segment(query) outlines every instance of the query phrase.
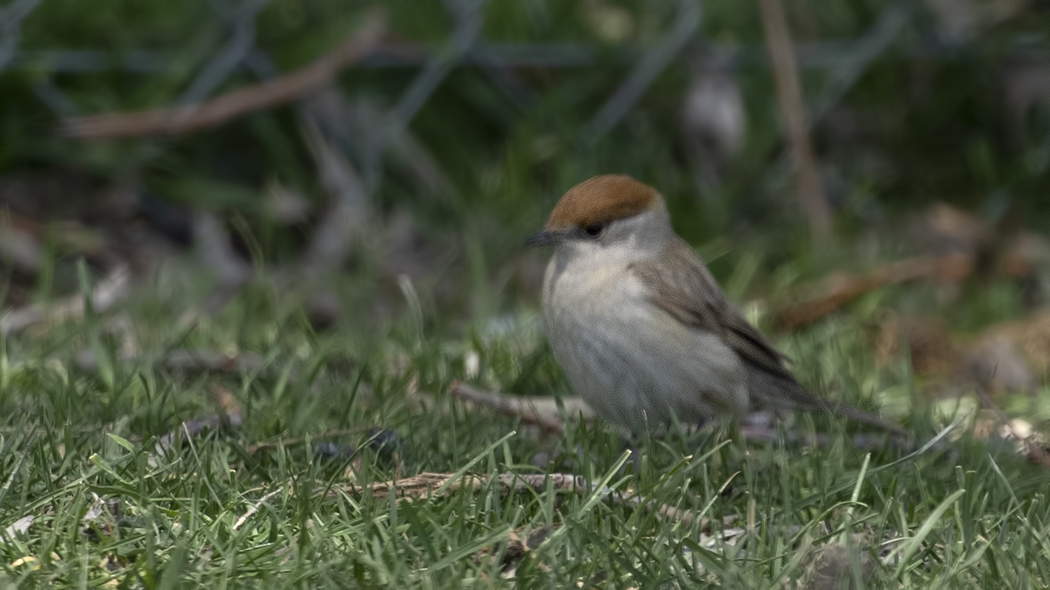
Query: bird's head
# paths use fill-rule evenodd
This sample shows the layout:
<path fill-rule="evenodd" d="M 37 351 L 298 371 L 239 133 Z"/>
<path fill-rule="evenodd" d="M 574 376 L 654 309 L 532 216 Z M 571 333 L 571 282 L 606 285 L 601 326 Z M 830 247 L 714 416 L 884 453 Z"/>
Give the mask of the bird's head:
<path fill-rule="evenodd" d="M 591 178 L 571 188 L 555 206 L 543 230 L 527 239 L 525 244 L 532 246 L 554 245 L 560 249 L 564 247 L 589 250 L 613 247 L 623 247 L 642 251 L 661 247 L 673 234 L 664 200 L 656 190 L 626 175 L 604 175 Z"/>

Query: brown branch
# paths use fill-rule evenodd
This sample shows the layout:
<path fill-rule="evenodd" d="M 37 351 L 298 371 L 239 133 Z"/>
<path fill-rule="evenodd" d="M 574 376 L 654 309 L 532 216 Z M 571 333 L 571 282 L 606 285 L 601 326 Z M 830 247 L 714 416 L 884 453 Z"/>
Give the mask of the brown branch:
<path fill-rule="evenodd" d="M 936 278 L 940 280 L 959 280 L 970 275 L 975 268 L 970 256 L 958 255 L 943 256 L 922 256 L 884 264 L 863 275 L 838 275 L 825 280 L 818 286 L 802 287 L 800 291 L 819 291 L 816 295 L 807 296 L 802 301 L 781 306 L 773 315 L 773 326 L 779 330 L 791 330 L 816 320 L 834 311 L 846 303 L 879 288 L 911 281 L 926 277 Z"/>
<path fill-rule="evenodd" d="M 521 396 L 481 391 L 459 382 L 454 382 L 449 391 L 454 396 L 507 415 L 519 417 L 523 423 L 536 425 L 551 432 L 560 433 L 564 431 L 564 424 L 557 399 L 552 397 L 543 397 Z M 568 417 L 582 416 L 586 422 L 594 419 L 593 411 L 580 397 L 566 397 L 561 399 L 561 406 Z"/>
<path fill-rule="evenodd" d="M 127 113 L 116 113 L 66 119 L 61 124 L 58 131 L 62 136 L 87 139 L 157 135 L 178 135 L 216 126 L 239 116 L 292 102 L 330 82 L 339 71 L 362 60 L 377 46 L 386 29 L 385 10 L 373 9 L 366 17 L 363 23 L 351 37 L 331 51 L 299 70 L 255 85 L 244 87 L 199 104 L 164 108 Z"/>
<path fill-rule="evenodd" d="M 829 237 L 831 215 L 824 193 L 809 135 L 808 126 L 794 51 L 781 0 L 759 0 L 762 21 L 779 103 L 787 134 L 787 139 L 797 175 L 800 204 L 809 221 L 815 243 L 825 243 Z"/>

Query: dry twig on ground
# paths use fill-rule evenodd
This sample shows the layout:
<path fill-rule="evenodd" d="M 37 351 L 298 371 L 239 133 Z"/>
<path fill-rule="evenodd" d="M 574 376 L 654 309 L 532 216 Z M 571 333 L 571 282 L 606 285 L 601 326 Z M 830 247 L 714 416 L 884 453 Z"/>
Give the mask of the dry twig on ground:
<path fill-rule="evenodd" d="M 580 397 L 563 397 L 559 408 L 559 400 L 553 397 L 530 397 L 480 391 L 460 382 L 454 382 L 449 392 L 454 396 L 508 415 L 519 417 L 523 423 L 536 425 L 551 432 L 560 433 L 565 430 L 561 410 L 569 417 L 582 416 L 583 420 L 590 421 L 594 419 L 594 412 Z"/>
<path fill-rule="evenodd" d="M 507 473 L 490 476 L 470 474 L 424 472 L 415 476 L 403 478 L 390 482 L 375 482 L 366 486 L 345 485 L 342 490 L 357 497 L 366 492 L 379 499 L 394 495 L 399 498 L 417 499 L 438 497 L 452 493 L 464 488 L 477 491 L 493 480 L 497 481 L 503 493 L 542 492 L 549 487 L 556 491 L 580 494 L 592 492 L 583 476 L 562 473 L 524 474 Z M 693 523 L 693 515 L 691 511 L 647 500 L 631 489 L 621 491 L 605 488 L 598 491 L 602 498 L 612 502 L 655 511 L 664 516 L 688 526 Z M 706 525 L 707 520 L 702 518 L 701 525 Z"/>

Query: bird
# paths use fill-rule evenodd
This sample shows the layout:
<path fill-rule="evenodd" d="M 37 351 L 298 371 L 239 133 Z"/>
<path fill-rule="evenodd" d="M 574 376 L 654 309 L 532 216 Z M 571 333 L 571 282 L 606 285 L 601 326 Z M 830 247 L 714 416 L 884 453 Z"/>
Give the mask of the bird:
<path fill-rule="evenodd" d="M 653 188 L 626 175 L 610 174 L 591 178 L 569 189 L 554 207 L 543 229 L 526 240 L 526 246 L 554 246 L 542 287 L 543 324 L 553 353 L 573 388 L 602 419 L 620 428 L 627 437 L 646 430 L 653 432 L 675 420 L 684 425 L 702 425 L 716 419 L 742 417 L 751 412 L 771 411 L 777 414 L 797 410 L 828 413 L 903 434 L 903 427 L 843 402 L 830 401 L 811 392 L 792 375 L 782 354 L 728 302 L 725 294 L 696 251 L 673 230 L 664 198 Z"/>

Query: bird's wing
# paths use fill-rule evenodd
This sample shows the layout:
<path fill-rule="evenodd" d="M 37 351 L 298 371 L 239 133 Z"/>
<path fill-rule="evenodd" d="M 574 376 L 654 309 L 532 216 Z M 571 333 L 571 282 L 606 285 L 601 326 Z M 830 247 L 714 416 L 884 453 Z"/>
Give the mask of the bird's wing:
<path fill-rule="evenodd" d="M 693 249 L 684 240 L 675 240 L 662 255 L 652 260 L 633 265 L 631 269 L 652 293 L 651 301 L 678 320 L 697 329 L 713 333 L 723 338 L 727 345 L 744 361 L 776 376 L 795 382 L 794 378 L 784 366 L 785 357 L 776 350 L 763 335 L 726 301 L 721 288 Z"/>
<path fill-rule="evenodd" d="M 744 363 L 758 370 L 758 374 L 752 375 L 753 395 L 752 404 L 760 401 L 769 407 L 813 410 L 818 409 L 848 418 L 880 427 L 899 434 L 907 434 L 900 426 L 843 402 L 831 402 L 814 394 L 801 385 L 784 365 L 786 358 L 774 348 L 770 342 L 725 300 L 722 290 L 694 250 L 683 240 L 678 239 L 673 242 L 662 255 L 652 260 L 632 265 L 631 270 L 651 292 L 651 301 L 678 320 L 697 329 L 717 334 L 737 354 Z"/>

